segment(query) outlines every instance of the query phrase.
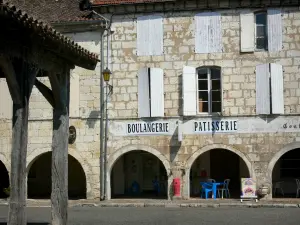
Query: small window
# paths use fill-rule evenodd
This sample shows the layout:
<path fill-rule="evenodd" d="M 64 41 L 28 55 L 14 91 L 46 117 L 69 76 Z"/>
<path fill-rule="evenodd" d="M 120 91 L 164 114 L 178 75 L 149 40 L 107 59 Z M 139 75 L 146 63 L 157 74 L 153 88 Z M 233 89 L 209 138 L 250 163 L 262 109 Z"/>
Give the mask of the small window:
<path fill-rule="evenodd" d="M 220 113 L 221 111 L 222 105 L 221 78 L 221 73 L 220 68 L 213 67 L 211 68 L 198 68 L 197 71 L 197 89 L 198 95 L 197 93 L 198 99 L 198 113 Z"/>
<path fill-rule="evenodd" d="M 256 49 L 259 50 L 266 50 L 268 49 L 268 45 L 267 28 L 267 13 L 265 12 L 260 12 L 255 14 L 255 37 Z"/>

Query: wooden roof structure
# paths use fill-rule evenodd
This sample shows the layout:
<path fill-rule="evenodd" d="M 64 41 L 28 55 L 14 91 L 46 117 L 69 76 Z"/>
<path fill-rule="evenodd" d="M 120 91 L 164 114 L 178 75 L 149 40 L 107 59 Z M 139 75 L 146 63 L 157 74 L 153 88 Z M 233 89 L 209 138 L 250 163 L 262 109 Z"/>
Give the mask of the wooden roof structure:
<path fill-rule="evenodd" d="M 61 64 L 62 60 L 72 66 L 76 65 L 86 69 L 93 70 L 99 60 L 97 55 L 86 50 L 73 41 L 58 32 L 46 23 L 32 17 L 18 9 L 14 6 L 7 3 L 1 4 L 0 2 L 0 25 L 1 29 L 0 44 L 0 53 L 10 55 L 8 56 L 22 58 L 33 64 L 39 64 L 39 68 L 46 70 L 59 70 L 54 67 Z M 4 75 L 0 73 L 0 77 Z"/>
<path fill-rule="evenodd" d="M 47 23 L 32 17 L 15 6 L 0 0 L 0 25 L 1 29 L 0 42 L 0 77 L 6 79 L 10 94 L 13 101 L 12 135 L 11 158 L 10 181 L 10 195 L 9 204 L 8 225 L 27 225 L 26 209 L 27 178 L 26 165 L 28 134 L 28 122 L 30 94 L 34 85 L 42 94 L 53 107 L 52 162 L 52 192 L 51 196 L 52 216 L 52 224 L 61 225 L 66 225 L 68 217 L 68 148 L 69 124 L 70 74 L 70 70 L 76 66 L 90 70 L 94 70 L 99 61 L 97 55 L 88 51 L 55 30 Z M 44 76 L 49 78 L 51 86 L 51 90 L 37 79 L 38 76 Z"/>

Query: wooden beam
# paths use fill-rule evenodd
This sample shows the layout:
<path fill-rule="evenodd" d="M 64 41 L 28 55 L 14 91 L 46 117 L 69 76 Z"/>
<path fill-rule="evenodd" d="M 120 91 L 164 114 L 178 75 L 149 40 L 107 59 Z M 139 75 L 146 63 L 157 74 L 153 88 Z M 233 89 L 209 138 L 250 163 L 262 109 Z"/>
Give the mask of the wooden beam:
<path fill-rule="evenodd" d="M 45 98 L 51 105 L 54 109 L 55 106 L 55 103 L 53 94 L 52 90 L 50 90 L 47 86 L 42 83 L 37 79 L 35 81 L 35 85 L 37 88 Z"/>
<path fill-rule="evenodd" d="M 11 60 L 4 56 L 0 55 L 0 67 L 1 67 L 7 81 L 10 94 L 14 103 L 19 104 L 21 103 L 22 99 L 19 86 L 15 72 Z"/>
<path fill-rule="evenodd" d="M 51 213 L 52 221 L 52 225 L 67 225 L 68 215 L 68 147 L 68 142 L 69 120 L 68 110 L 69 108 L 69 90 L 70 76 L 69 70 L 59 76 L 49 76 L 51 82 L 53 93 L 58 92 L 57 95 L 54 95 L 55 100 L 55 107 L 53 111 L 53 126 L 52 149 L 52 182 L 51 205 L 52 208 Z M 60 104 L 58 105 L 56 104 L 59 100 Z M 57 99 L 59 95 L 60 99 Z"/>
<path fill-rule="evenodd" d="M 10 195 L 8 218 L 8 225 L 27 225 L 26 212 L 26 200 L 27 186 L 26 160 L 27 154 L 28 132 L 29 95 L 32 89 L 32 84 L 28 81 L 34 80 L 36 75 L 36 70 L 32 70 L 32 67 L 20 59 L 15 59 L 14 63 L 10 62 L 10 66 L 14 65 L 14 74 L 8 74 L 9 79 L 7 79 L 9 88 L 11 90 L 15 88 L 19 88 L 16 92 L 20 94 L 17 103 L 14 98 L 13 111 L 13 117 L 12 140 L 11 158 Z"/>
<path fill-rule="evenodd" d="M 60 82 L 57 74 L 52 72 L 49 72 L 48 75 L 50 82 L 54 99 L 55 104 L 55 108 L 60 107 L 58 108 L 62 108 L 63 107 L 62 103 L 61 94 L 61 84 Z M 62 79 L 63 74 L 60 78 Z"/>

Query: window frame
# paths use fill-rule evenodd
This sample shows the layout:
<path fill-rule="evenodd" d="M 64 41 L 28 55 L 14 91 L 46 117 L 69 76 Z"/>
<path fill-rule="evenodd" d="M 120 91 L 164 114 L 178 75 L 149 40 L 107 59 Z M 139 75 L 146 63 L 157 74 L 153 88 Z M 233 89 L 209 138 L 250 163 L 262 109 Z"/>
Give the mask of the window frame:
<path fill-rule="evenodd" d="M 221 67 L 217 66 L 202 66 L 196 68 L 196 75 L 195 73 L 196 79 L 196 101 L 197 99 L 196 106 L 196 114 L 199 115 L 222 115 L 223 111 L 223 93 L 222 76 L 222 72 Z M 208 112 L 199 112 L 199 84 L 198 71 L 202 69 L 206 69 L 208 72 L 207 80 L 208 86 Z M 212 82 L 211 75 L 211 71 L 212 69 L 216 69 L 219 70 L 220 76 L 220 91 L 221 97 L 220 95 L 221 111 L 219 112 L 212 112 L 212 94 L 211 89 L 212 91 L 211 85 L 212 87 L 211 80 Z"/>
<path fill-rule="evenodd" d="M 254 27 L 255 25 L 254 32 L 254 38 L 255 44 L 254 42 L 255 51 L 268 51 L 268 15 L 267 11 L 258 11 L 254 12 Z M 262 49 L 257 48 L 257 21 L 256 23 L 257 19 L 257 15 L 261 15 L 259 14 L 264 14 L 266 15 L 265 32 L 265 43 L 266 41 L 264 48 Z"/>

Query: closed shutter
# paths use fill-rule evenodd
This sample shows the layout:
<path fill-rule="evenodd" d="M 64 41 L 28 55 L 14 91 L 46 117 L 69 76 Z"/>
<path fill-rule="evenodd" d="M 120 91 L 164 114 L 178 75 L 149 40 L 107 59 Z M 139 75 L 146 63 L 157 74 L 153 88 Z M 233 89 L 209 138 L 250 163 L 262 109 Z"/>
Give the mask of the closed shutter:
<path fill-rule="evenodd" d="M 151 103 L 151 117 L 163 117 L 164 115 L 164 81 L 163 70 L 159 68 L 151 68 L 150 71 L 150 75 Z"/>
<path fill-rule="evenodd" d="M 150 111 L 149 92 L 149 83 L 148 68 L 143 68 L 139 70 L 138 77 L 138 113 L 139 117 L 150 117 Z"/>
<path fill-rule="evenodd" d="M 253 52 L 254 50 L 254 45 L 255 41 L 254 40 L 255 36 L 254 27 L 255 29 L 254 18 L 254 14 L 251 12 L 246 12 L 246 11 L 240 13 L 240 22 L 241 38 L 241 42 L 240 40 L 241 46 L 241 52 Z"/>
<path fill-rule="evenodd" d="M 137 18 L 137 55 L 140 56 L 145 56 L 150 54 L 149 49 L 150 34 L 149 33 L 149 16 L 142 16 Z"/>
<path fill-rule="evenodd" d="M 270 63 L 271 84 L 271 88 L 272 108 L 272 114 L 284 114 L 284 95 L 283 90 L 284 92 L 283 85 L 283 72 L 282 65 Z"/>
<path fill-rule="evenodd" d="M 75 73 L 71 73 L 73 74 L 70 77 L 70 107 L 69 111 L 70 117 L 79 117 L 80 98 L 80 90 L 79 79 L 79 75 Z"/>
<path fill-rule="evenodd" d="M 196 77 L 196 69 L 192 67 L 186 66 L 183 69 L 183 81 L 182 79 L 183 87 L 183 115 L 189 116 L 194 115 L 196 115 L 197 107 L 197 102 Z"/>
<path fill-rule="evenodd" d="M 256 66 L 256 113 L 259 114 L 270 114 L 270 90 L 269 71 L 269 64 L 262 64 Z"/>
<path fill-rule="evenodd" d="M 209 44 L 209 53 L 213 53 L 222 52 L 222 35 L 221 18 L 221 14 L 216 12 L 212 12 L 210 17 L 209 36 L 209 40 L 208 38 Z"/>
<path fill-rule="evenodd" d="M 149 32 L 148 34 L 150 35 L 149 42 L 149 55 L 153 56 L 156 55 L 162 55 L 163 53 L 163 20 L 162 16 L 154 15 L 150 16 L 149 17 Z"/>
<path fill-rule="evenodd" d="M 11 98 L 8 86 L 5 78 L 1 78 L 0 81 L 0 118 L 3 119 L 12 119 L 13 103 L 12 99 Z"/>
<path fill-rule="evenodd" d="M 271 52 L 280 51 L 282 48 L 282 22 L 281 11 L 279 10 L 269 9 L 268 11 L 268 15 L 267 19 L 268 23 L 268 48 L 269 52 Z"/>
<path fill-rule="evenodd" d="M 198 53 L 209 53 L 209 37 L 210 17 L 210 13 L 208 12 L 204 12 L 206 13 L 200 13 L 195 16 L 195 52 Z"/>

